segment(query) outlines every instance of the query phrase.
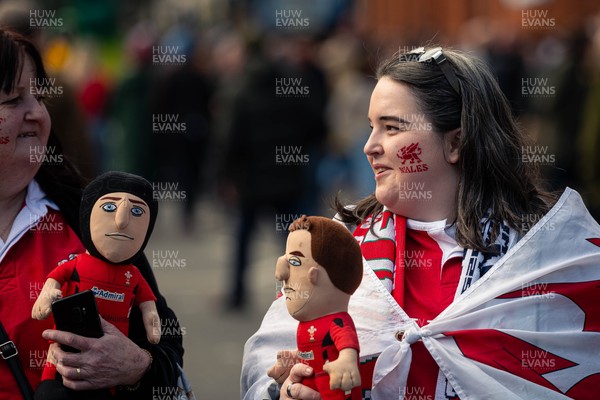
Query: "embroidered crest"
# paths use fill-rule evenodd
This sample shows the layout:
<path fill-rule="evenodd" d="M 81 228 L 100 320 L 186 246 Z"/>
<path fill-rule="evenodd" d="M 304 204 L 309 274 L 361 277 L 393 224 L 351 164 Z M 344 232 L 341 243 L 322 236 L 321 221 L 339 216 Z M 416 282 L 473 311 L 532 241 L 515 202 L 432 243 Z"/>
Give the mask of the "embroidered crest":
<path fill-rule="evenodd" d="M 126 280 L 125 284 L 129 286 L 130 284 L 130 280 L 132 276 L 132 275 L 129 270 L 124 274 L 126 279 Z"/>
<path fill-rule="evenodd" d="M 309 333 L 310 337 L 310 341 L 313 342 L 315 341 L 314 335 L 317 330 L 314 326 L 310 325 L 312 326 L 306 331 Z"/>

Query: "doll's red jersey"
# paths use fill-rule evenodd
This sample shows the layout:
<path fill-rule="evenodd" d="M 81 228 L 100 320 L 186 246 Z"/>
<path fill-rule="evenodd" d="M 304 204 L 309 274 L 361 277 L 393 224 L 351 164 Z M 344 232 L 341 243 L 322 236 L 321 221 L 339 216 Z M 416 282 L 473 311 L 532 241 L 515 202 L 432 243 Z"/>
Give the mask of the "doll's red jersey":
<path fill-rule="evenodd" d="M 74 258 L 61 264 L 47 276 L 58 281 L 62 286 L 63 295 L 65 296 L 85 290 L 92 290 L 96 298 L 99 313 L 103 318 L 117 327 L 124 335 L 128 335 L 129 319 L 129 314 L 132 307 L 146 301 L 156 301 L 156 298 L 148 284 L 136 267 L 130 264 L 121 265 L 109 263 L 87 254 L 79 254 Z"/>
<path fill-rule="evenodd" d="M 351 394 L 345 395 L 342 390 L 330 391 L 329 375 L 323 371 L 323 364 L 334 361 L 338 358 L 340 350 L 347 348 L 351 348 L 359 352 L 359 344 L 355 326 L 349 314 L 345 312 L 341 312 L 324 316 L 310 321 L 300 322 L 298 326 L 297 335 L 298 355 L 302 362 L 314 368 L 314 378 L 305 378 L 302 383 L 320 392 L 322 400 L 333 400 L 362 399 L 361 387 L 354 387 Z"/>

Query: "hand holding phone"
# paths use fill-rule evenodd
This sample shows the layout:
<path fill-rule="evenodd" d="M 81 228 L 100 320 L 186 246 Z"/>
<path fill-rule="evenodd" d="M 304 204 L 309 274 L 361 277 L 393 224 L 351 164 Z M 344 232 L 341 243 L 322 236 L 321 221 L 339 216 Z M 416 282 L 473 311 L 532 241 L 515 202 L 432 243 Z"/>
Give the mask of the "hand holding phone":
<path fill-rule="evenodd" d="M 67 331 L 82 336 L 94 338 L 99 338 L 103 336 L 103 331 L 101 325 L 94 294 L 91 290 L 86 290 L 57 300 L 52 303 L 52 310 L 57 330 Z M 80 351 L 70 346 L 60 345 L 64 351 L 75 352 Z"/>

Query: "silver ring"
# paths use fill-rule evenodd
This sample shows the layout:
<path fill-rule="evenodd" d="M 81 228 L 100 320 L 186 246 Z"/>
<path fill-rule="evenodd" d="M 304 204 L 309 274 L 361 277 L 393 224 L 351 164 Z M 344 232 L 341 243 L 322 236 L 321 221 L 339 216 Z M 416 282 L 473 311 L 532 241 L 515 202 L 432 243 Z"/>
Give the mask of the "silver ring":
<path fill-rule="evenodd" d="M 80 368 L 76 368 L 77 376 L 79 379 L 81 374 L 81 370 Z"/>
<path fill-rule="evenodd" d="M 286 390 L 287 394 L 288 397 L 293 399 L 294 398 L 292 394 L 291 395 L 291 391 L 292 385 L 295 383 L 289 383 Z"/>

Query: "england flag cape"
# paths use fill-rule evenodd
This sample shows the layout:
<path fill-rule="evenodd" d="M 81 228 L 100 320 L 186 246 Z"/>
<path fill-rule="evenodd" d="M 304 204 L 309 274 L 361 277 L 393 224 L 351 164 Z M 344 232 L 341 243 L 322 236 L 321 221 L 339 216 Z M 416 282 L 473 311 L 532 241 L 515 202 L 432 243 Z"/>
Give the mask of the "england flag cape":
<path fill-rule="evenodd" d="M 414 398 L 405 388 L 411 361 L 411 345 L 421 339 L 441 370 L 435 400 L 451 398 L 455 394 L 464 400 L 499 399 L 595 399 L 600 385 L 600 227 L 588 213 L 578 193 L 567 188 L 555 205 L 543 218 L 482 276 L 456 297 L 453 303 L 426 326 L 420 327 L 404 313 L 364 260 L 363 282 L 351 299 L 349 309 L 358 331 L 362 360 L 379 356 L 375 367 L 372 392 L 365 396 L 380 400 Z M 298 323 L 289 316 L 284 301 L 281 297 L 271 305 L 259 329 L 246 343 L 241 378 L 242 399 L 270 399 L 278 389 L 274 381 L 266 376 L 267 369 L 275 363 L 277 351 L 295 348 L 295 331 Z M 459 288 L 467 275 L 463 272 Z"/>

